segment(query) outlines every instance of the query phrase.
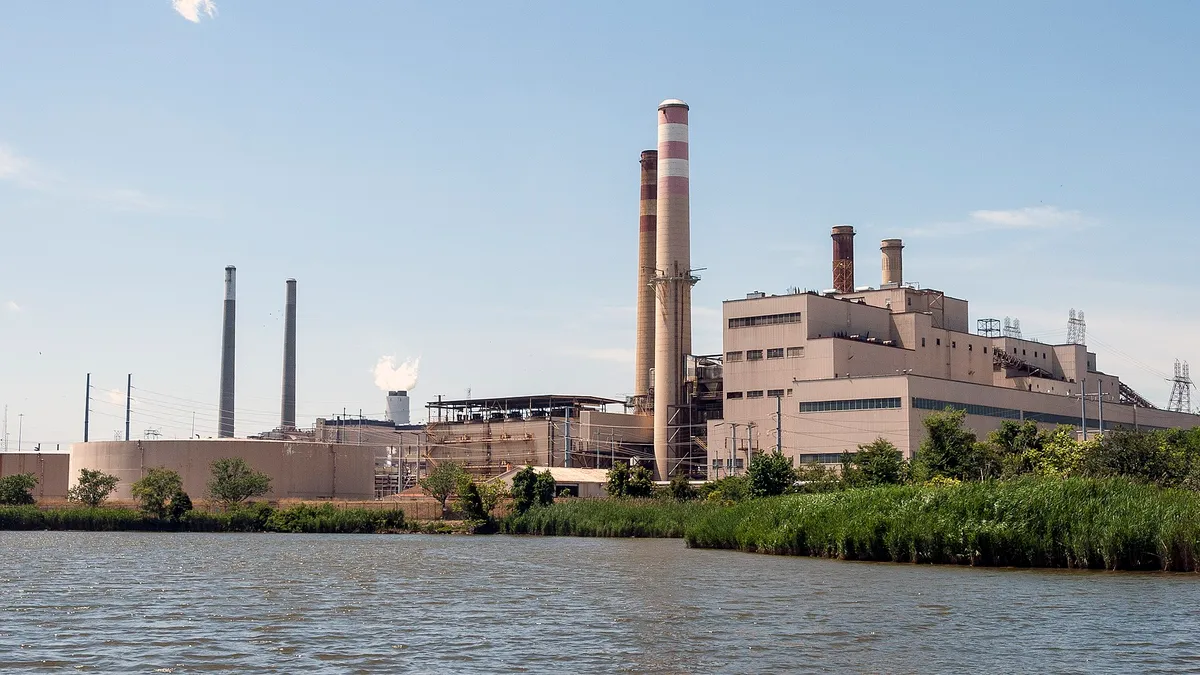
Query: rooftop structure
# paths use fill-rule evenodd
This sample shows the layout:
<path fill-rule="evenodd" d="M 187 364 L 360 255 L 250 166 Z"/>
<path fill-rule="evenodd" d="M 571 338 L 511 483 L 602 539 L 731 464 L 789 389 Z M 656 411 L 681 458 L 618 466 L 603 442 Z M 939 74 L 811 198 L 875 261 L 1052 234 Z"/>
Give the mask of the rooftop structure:
<path fill-rule="evenodd" d="M 799 461 L 837 462 L 840 454 L 883 436 L 911 457 L 925 435 L 921 420 L 931 412 L 950 407 L 967 411 L 967 423 L 982 435 L 998 427 L 1002 420 L 1030 420 L 1046 426 L 1069 424 L 1088 429 L 1192 427 L 1200 423 L 1199 417 L 1155 409 L 1115 375 L 1099 370 L 1096 355 L 1079 343 L 1052 345 L 1001 333 L 992 327 L 999 321 L 981 319 L 977 333 L 970 332 L 967 301 L 903 283 L 900 275 L 902 242 L 884 239 L 882 278 L 888 282 L 881 288 L 860 287 L 850 292 L 800 293 L 773 296 L 759 293 L 723 303 L 724 420 L 709 422 L 708 452 L 710 477 L 745 464 L 753 453 L 778 447 Z M 834 275 L 845 271 L 835 258 Z"/>

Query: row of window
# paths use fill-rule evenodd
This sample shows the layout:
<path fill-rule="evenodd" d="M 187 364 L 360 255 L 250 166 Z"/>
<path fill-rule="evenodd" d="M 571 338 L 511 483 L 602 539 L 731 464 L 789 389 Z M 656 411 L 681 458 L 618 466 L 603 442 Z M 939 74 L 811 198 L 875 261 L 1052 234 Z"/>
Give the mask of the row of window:
<path fill-rule="evenodd" d="M 913 408 L 940 411 L 948 407 L 955 410 L 964 410 L 968 414 L 1014 420 L 1060 425 L 1079 426 L 1080 416 L 1047 413 L 961 403 L 914 397 L 912 401 Z M 1109 421 L 1105 421 L 1103 429 L 1133 429 L 1132 425 Z M 1087 423 L 1088 427 L 1100 428 L 1099 418 L 1088 418 Z M 1154 429 L 1158 427 L 1140 426 L 1144 429 Z"/>
<path fill-rule="evenodd" d="M 752 390 L 747 392 L 735 391 L 726 392 L 726 399 L 759 399 L 764 397 L 764 390 Z M 793 394 L 793 389 L 790 388 L 786 389 L 769 389 L 765 391 L 766 398 L 791 397 Z"/>
<path fill-rule="evenodd" d="M 712 461 L 712 470 L 718 470 L 724 468 L 729 469 L 730 458 L 714 458 Z M 738 458 L 733 468 L 740 470 L 744 468 L 744 458 Z"/>
<path fill-rule="evenodd" d="M 727 363 L 746 361 L 756 361 L 763 360 L 765 354 L 766 359 L 798 358 L 804 357 L 804 347 L 789 347 L 787 348 L 776 348 L 739 351 L 734 351 L 726 352 L 724 361 Z"/>
<path fill-rule="evenodd" d="M 800 413 L 861 410 L 896 409 L 901 408 L 901 399 L 897 397 L 884 398 L 857 399 L 845 400 L 809 401 L 800 403 Z"/>
<path fill-rule="evenodd" d="M 1042 352 L 1039 354 L 1035 349 L 1033 357 L 1045 359 L 1047 358 L 1047 352 Z M 921 337 L 921 347 L 926 347 L 926 338 Z M 936 338 L 936 346 L 941 346 L 942 341 L 941 338 Z M 951 341 L 951 346 L 953 350 L 957 347 L 956 341 Z M 1021 356 L 1027 356 L 1027 350 L 1021 349 Z M 973 351 L 973 344 L 968 343 L 968 351 Z M 988 353 L 988 347 L 984 345 L 983 350 L 984 355 Z M 1017 348 L 1015 346 L 1012 353 L 1017 354 Z"/>
<path fill-rule="evenodd" d="M 841 462 L 842 453 L 801 453 L 796 455 L 796 460 L 802 463 L 836 464 Z"/>
<path fill-rule="evenodd" d="M 729 329 L 768 325 L 799 323 L 801 322 L 801 312 L 790 313 L 733 318 L 729 319 Z"/>

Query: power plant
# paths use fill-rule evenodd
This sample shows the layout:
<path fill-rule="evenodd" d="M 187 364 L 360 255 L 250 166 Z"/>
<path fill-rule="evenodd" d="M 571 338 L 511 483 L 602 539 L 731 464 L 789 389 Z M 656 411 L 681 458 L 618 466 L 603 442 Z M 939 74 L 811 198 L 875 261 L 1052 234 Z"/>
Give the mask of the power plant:
<path fill-rule="evenodd" d="M 967 424 L 979 434 L 990 432 L 1006 420 L 1031 421 L 1044 427 L 1071 424 L 1085 434 L 1120 429 L 1191 427 L 1200 423 L 1197 415 L 1157 408 L 1114 375 L 1100 371 L 1080 328 L 1066 344 L 1046 344 L 1000 328 L 1000 319 L 982 318 L 971 331 L 966 300 L 904 280 L 902 239 L 881 239 L 879 287 L 856 285 L 853 225 L 832 225 L 831 287 L 826 291 L 751 292 L 722 304 L 722 350 L 716 354 L 692 354 L 691 294 L 699 279 L 691 262 L 689 105 L 669 98 L 657 107 L 657 148 L 640 152 L 632 395 L 625 400 L 562 392 L 427 401 L 425 423 L 412 424 L 410 395 L 416 380 L 375 379 L 386 394 L 385 420 L 344 412 L 317 418 L 311 428 L 297 427 L 297 280 L 285 284 L 282 390 L 278 428 L 235 441 L 235 267 L 225 267 L 217 440 L 87 442 L 71 446 L 70 473 L 96 468 L 119 476 L 118 498 L 150 465 L 174 468 L 184 475 L 185 489 L 202 491 L 209 461 L 235 455 L 275 477 L 273 498 L 384 498 L 415 487 L 418 479 L 440 463 L 454 461 L 478 478 L 494 478 L 526 465 L 604 471 L 619 461 L 645 462 L 661 481 L 681 473 L 693 478 L 719 478 L 744 472 L 755 454 L 776 449 L 796 462 L 839 463 L 842 453 L 884 437 L 910 458 L 920 442 L 924 416 L 948 408 L 964 410 Z"/>

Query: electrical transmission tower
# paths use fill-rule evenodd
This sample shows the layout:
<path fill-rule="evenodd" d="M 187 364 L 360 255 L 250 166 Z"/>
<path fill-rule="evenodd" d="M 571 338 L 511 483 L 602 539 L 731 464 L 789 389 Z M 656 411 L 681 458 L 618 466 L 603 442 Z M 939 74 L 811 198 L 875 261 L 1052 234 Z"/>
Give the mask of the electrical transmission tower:
<path fill-rule="evenodd" d="M 1022 337 L 1020 319 L 1011 319 L 1005 316 L 1003 328 L 1003 336 L 1011 338 L 1021 339 Z"/>
<path fill-rule="evenodd" d="M 1190 371 L 1188 362 L 1181 362 L 1177 359 L 1174 365 L 1173 389 L 1168 407 L 1169 411 L 1191 413 L 1191 400 L 1190 393 L 1194 385 L 1190 377 Z"/>
<path fill-rule="evenodd" d="M 1086 344 L 1086 329 L 1085 316 L 1082 310 L 1078 311 L 1071 309 L 1069 315 L 1067 341 L 1068 344 Z"/>

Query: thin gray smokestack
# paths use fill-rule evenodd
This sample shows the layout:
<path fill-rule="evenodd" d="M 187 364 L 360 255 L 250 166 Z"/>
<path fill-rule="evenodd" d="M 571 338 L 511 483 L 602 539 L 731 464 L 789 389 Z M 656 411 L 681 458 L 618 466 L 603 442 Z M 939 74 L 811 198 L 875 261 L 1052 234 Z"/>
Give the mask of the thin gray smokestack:
<path fill-rule="evenodd" d="M 296 326 L 297 288 L 295 279 L 287 279 L 286 284 L 284 356 L 281 429 L 296 429 Z"/>
<path fill-rule="evenodd" d="M 221 376 L 218 438 L 232 438 L 234 434 L 234 384 L 235 362 L 235 266 L 226 266 L 225 271 L 225 289 L 223 321 Z"/>

